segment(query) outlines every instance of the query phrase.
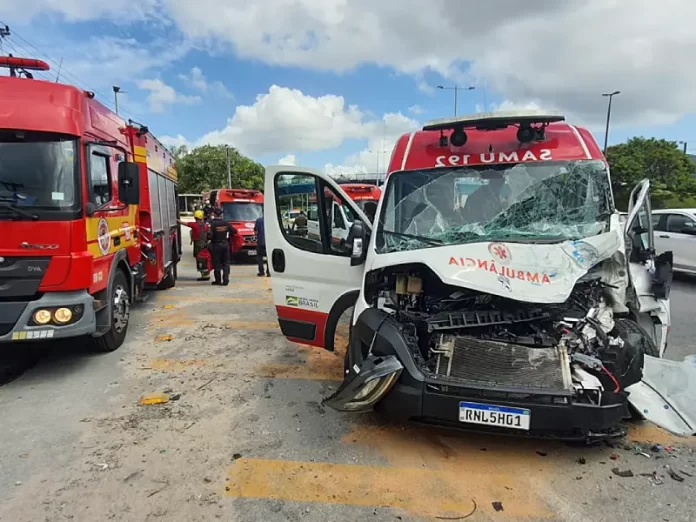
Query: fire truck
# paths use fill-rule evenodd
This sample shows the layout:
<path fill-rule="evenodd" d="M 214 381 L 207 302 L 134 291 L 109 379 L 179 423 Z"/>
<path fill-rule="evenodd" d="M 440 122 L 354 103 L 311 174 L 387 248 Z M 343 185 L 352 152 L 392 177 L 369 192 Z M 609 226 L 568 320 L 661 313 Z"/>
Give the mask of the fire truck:
<path fill-rule="evenodd" d="M 376 216 L 377 205 L 381 196 L 382 191 L 378 186 L 364 183 L 341 183 L 340 187 L 357 205 L 365 214 L 371 222 Z"/>
<path fill-rule="evenodd" d="M 177 200 L 177 177 L 173 156 L 142 124 L 126 122 L 95 99 L 94 93 L 68 85 L 34 79 L 30 71 L 50 69 L 44 61 L 0 56 L 0 67 L 9 69 L 11 75 L 0 77 L 0 191 L 0 327 L 0 343 L 18 343 L 84 336 L 99 351 L 113 351 L 123 343 L 128 329 L 132 304 L 146 299 L 145 288 L 173 288 L 181 250 Z"/>
<path fill-rule="evenodd" d="M 221 208 L 223 212 L 223 216 L 238 232 L 244 243 L 231 244 L 232 254 L 236 257 L 242 259 L 255 259 L 257 246 L 257 238 L 254 230 L 256 218 L 263 216 L 263 209 L 264 197 L 261 191 L 250 189 L 215 189 L 203 194 L 203 200 L 210 201 L 211 206 Z"/>

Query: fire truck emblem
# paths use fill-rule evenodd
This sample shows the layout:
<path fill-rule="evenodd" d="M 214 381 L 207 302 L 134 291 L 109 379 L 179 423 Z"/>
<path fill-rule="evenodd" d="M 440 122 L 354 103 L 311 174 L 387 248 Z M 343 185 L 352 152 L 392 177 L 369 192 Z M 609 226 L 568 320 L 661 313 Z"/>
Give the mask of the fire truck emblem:
<path fill-rule="evenodd" d="M 509 249 L 505 244 L 499 243 L 491 243 L 488 248 L 489 252 L 494 259 L 498 262 L 503 265 L 507 265 L 511 262 L 512 258 L 511 253 Z"/>
<path fill-rule="evenodd" d="M 109 252 L 111 244 L 111 238 L 109 228 L 106 221 L 103 217 L 98 223 L 97 230 L 97 236 L 99 248 L 102 254 L 105 255 Z"/>

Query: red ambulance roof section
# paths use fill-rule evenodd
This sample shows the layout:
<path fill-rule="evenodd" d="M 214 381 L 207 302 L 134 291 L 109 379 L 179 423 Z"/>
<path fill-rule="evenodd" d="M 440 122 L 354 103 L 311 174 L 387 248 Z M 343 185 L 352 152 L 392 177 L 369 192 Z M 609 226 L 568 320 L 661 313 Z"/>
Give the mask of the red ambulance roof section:
<path fill-rule="evenodd" d="M 396 144 L 390 161 L 389 172 L 444 167 L 558 160 L 578 160 L 587 159 L 604 160 L 602 153 L 592 135 L 585 129 L 563 122 L 549 124 L 546 128 L 544 141 L 527 144 L 521 144 L 517 139 L 517 127 L 511 126 L 504 129 L 488 131 L 466 128 L 468 142 L 462 147 L 447 146 L 442 148 L 439 144 L 440 131 L 419 131 L 401 136 Z M 452 132 L 448 130 L 442 133 L 448 137 Z"/>

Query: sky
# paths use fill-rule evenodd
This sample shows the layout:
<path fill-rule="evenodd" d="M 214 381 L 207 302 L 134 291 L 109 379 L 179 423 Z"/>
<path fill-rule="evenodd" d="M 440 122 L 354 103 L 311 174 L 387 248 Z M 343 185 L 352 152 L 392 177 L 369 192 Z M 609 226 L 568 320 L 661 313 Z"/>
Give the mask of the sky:
<path fill-rule="evenodd" d="M 2 52 L 47 60 L 53 69 L 42 76 L 94 91 L 102 102 L 113 108 L 113 85 L 120 86 L 119 114 L 147 125 L 165 145 L 229 144 L 263 164 L 301 165 L 323 169 L 331 173 L 384 172 L 395 139 L 433 119 L 454 115 L 454 85 L 459 86 L 457 114 L 527 107 L 562 110 L 569 121 L 588 127 L 603 145 L 608 100 L 601 93 L 621 91 L 613 100 L 609 145 L 637 135 L 688 142 L 690 152 L 696 151 L 696 69 L 690 66 L 696 53 L 696 3 L 685 0 L 525 0 L 255 0 L 20 0 L 0 0 L 0 24 L 10 26 L 11 36 L 2 40 Z"/>

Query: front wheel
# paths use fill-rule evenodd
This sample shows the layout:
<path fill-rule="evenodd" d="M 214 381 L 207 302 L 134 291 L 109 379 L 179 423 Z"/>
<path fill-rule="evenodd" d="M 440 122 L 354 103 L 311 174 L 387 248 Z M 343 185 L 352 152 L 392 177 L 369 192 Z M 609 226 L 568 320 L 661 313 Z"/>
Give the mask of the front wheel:
<path fill-rule="evenodd" d="M 118 270 L 114 278 L 110 298 L 112 319 L 110 328 L 106 334 L 93 340 L 95 350 L 102 352 L 112 352 L 119 348 L 124 342 L 127 332 L 129 323 L 131 302 L 129 292 L 129 287 L 127 279 L 123 271 Z"/>

